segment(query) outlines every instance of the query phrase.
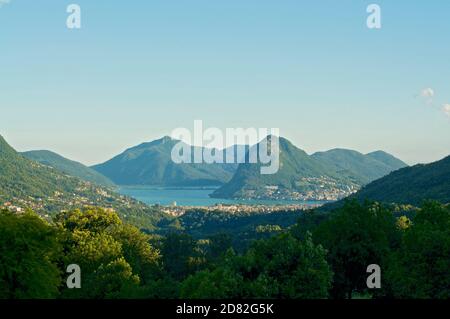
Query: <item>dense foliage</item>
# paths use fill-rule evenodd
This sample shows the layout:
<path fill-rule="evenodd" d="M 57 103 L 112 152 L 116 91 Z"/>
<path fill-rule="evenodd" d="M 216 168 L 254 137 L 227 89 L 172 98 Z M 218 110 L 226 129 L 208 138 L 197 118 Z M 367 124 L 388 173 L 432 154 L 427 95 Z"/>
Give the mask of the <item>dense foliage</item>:
<path fill-rule="evenodd" d="M 314 245 L 310 237 L 301 242 L 287 233 L 265 240 L 257 241 L 243 256 L 236 256 L 231 252 L 226 255 L 222 263 L 211 269 L 200 271 L 189 277 L 182 283 L 181 292 L 181 297 L 186 298 L 294 298 L 313 299 L 326 298 L 331 284 L 332 273 L 325 259 L 326 251 L 320 246 Z"/>
<path fill-rule="evenodd" d="M 32 212 L 27 212 L 22 215 L 16 215 L 7 211 L 2 211 L 0 214 L 0 298 L 50 298 L 58 296 L 58 290 L 61 280 L 61 275 L 57 263 L 62 251 L 62 247 L 58 239 L 58 233 L 56 228 L 51 227 Z"/>
<path fill-rule="evenodd" d="M 301 215 L 297 224 L 288 229 L 274 226 L 262 226 L 259 231 L 269 231 L 273 235 L 252 241 L 248 248 L 238 253 L 233 248 L 232 234 L 221 233 L 197 239 L 179 230 L 162 236 L 149 235 L 124 222 L 113 211 L 96 208 L 76 209 L 60 213 L 49 223 L 30 211 L 18 214 L 7 211 L 0 211 L 0 298 L 265 298 L 300 298 L 304 299 L 365 297 L 370 298 L 450 298 L 450 207 L 432 202 L 425 203 L 411 219 L 405 216 L 395 217 L 394 211 L 377 204 L 348 202 L 344 207 L 328 215 L 313 213 Z M 366 285 L 368 264 L 377 264 L 381 266 L 382 289 L 368 289 Z M 66 267 L 70 264 L 78 264 L 81 268 L 81 289 L 68 289 Z"/>
<path fill-rule="evenodd" d="M 391 251 L 398 247 L 401 235 L 397 227 L 394 215 L 389 211 L 379 205 L 360 205 L 356 202 L 351 202 L 339 210 L 329 219 L 318 226 L 314 232 L 314 237 L 317 242 L 322 244 L 328 251 L 328 260 L 332 266 L 335 275 L 333 283 L 332 295 L 338 298 L 351 297 L 353 292 L 363 292 L 367 289 L 366 282 L 367 275 L 366 269 L 369 264 L 377 264 L 384 270 L 387 263 L 387 259 Z"/>
<path fill-rule="evenodd" d="M 232 213 L 224 212 L 219 210 L 213 211 L 207 211 L 199 209 L 193 209 L 178 218 L 179 224 L 178 229 L 182 230 L 197 239 L 207 238 L 216 234 L 225 233 L 231 235 L 233 247 L 239 251 L 248 248 L 253 239 L 261 239 L 269 237 L 295 224 L 296 222 L 305 212 L 300 210 L 296 211 L 262 212 L 258 213 L 254 212 L 244 212 L 246 211 Z"/>
<path fill-rule="evenodd" d="M 403 227 L 404 231 L 400 248 L 393 253 L 387 269 L 387 276 L 390 290 L 390 295 L 399 298 L 429 298 L 450 299 L 450 207 L 445 207 L 436 203 L 429 202 L 424 204 L 421 211 L 412 222 L 406 222 L 406 227 Z"/>

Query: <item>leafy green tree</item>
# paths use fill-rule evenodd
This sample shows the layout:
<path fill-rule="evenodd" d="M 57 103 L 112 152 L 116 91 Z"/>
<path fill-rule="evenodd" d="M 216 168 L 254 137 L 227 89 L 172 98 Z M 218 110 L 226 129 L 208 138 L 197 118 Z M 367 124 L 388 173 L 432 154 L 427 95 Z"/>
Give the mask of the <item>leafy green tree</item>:
<path fill-rule="evenodd" d="M 296 239 L 302 240 L 306 237 L 308 232 L 314 233 L 315 229 L 322 223 L 329 218 L 330 214 L 326 213 L 319 212 L 316 210 L 308 210 L 310 211 L 303 212 L 301 216 L 298 218 L 296 223 L 290 227 L 289 231 Z"/>
<path fill-rule="evenodd" d="M 226 233 L 220 233 L 215 235 L 214 235 L 209 238 L 209 243 L 207 251 L 207 259 L 211 262 L 220 262 L 220 260 L 225 254 L 228 250 L 232 248 L 232 239 L 230 235 Z"/>
<path fill-rule="evenodd" d="M 71 232 L 87 230 L 92 233 L 98 233 L 106 230 L 106 229 L 121 225 L 122 222 L 117 214 L 113 211 L 92 207 L 84 210 L 76 209 L 71 211 L 59 213 L 55 218 L 55 222 L 57 223 L 66 230 Z"/>
<path fill-rule="evenodd" d="M 139 275 L 142 284 L 147 284 L 152 281 L 161 277 L 162 273 L 161 262 L 161 257 L 159 251 L 151 246 L 149 243 L 149 236 L 139 231 L 136 227 L 129 225 L 124 225 L 113 230 L 112 235 L 121 245 L 123 254 L 126 260 L 131 266 L 134 272 Z"/>
<path fill-rule="evenodd" d="M 400 216 L 397 220 L 397 227 L 402 230 L 405 230 L 411 227 L 412 222 L 408 217 L 403 215 L 404 216 Z"/>
<path fill-rule="evenodd" d="M 417 298 L 450 299 L 450 207 L 433 202 L 427 202 L 422 207 L 413 221 L 413 225 L 406 229 L 403 237 L 402 244 L 399 250 L 394 253 L 387 271 L 387 281 L 393 297 L 398 298 Z"/>
<path fill-rule="evenodd" d="M 90 293 L 93 298 L 128 298 L 132 297 L 138 289 L 139 283 L 140 281 L 138 276 L 133 274 L 133 270 L 129 263 L 122 257 L 119 258 L 104 265 L 103 263 L 95 272 L 95 284 L 90 287 L 92 290 Z"/>
<path fill-rule="evenodd" d="M 82 289 L 62 289 L 63 297 L 72 298 L 118 298 L 124 296 L 137 297 L 143 295 L 143 286 L 160 277 L 159 252 L 150 245 L 148 236 L 142 233 L 135 227 L 123 224 L 117 215 L 112 211 L 96 208 L 89 208 L 84 210 L 75 210 L 59 214 L 55 219 L 58 226 L 62 231 L 62 240 L 65 252 L 62 262 L 63 268 L 69 264 L 76 264 L 80 266 L 82 274 Z"/>
<path fill-rule="evenodd" d="M 310 235 L 303 241 L 299 241 L 289 234 L 283 234 L 266 240 L 257 241 L 244 256 L 236 256 L 231 251 L 225 256 L 223 264 L 214 269 L 198 272 L 184 281 L 181 288 L 181 296 L 193 298 L 301 298 L 305 299 L 326 298 L 331 284 L 332 273 L 325 259 L 326 253 L 322 247 L 314 245 Z"/>
<path fill-rule="evenodd" d="M 180 294 L 180 282 L 176 280 L 170 276 L 164 273 L 163 277 L 146 284 L 141 290 L 140 296 L 136 296 L 136 298 L 147 298 L 168 299 L 174 299 L 179 298 Z"/>
<path fill-rule="evenodd" d="M 282 234 L 282 235 L 266 240 L 257 241 L 249 251 L 244 256 L 243 263 L 239 265 L 240 272 L 244 274 L 244 279 L 257 279 L 253 282 L 249 280 L 249 297 L 290 298 L 310 299 L 323 298 L 327 297 L 331 282 L 332 273 L 326 261 L 326 252 L 321 246 L 317 246 L 313 244 L 310 234 L 303 241 L 299 241 L 289 234 Z M 262 295 L 259 295 L 261 290 Z"/>
<path fill-rule="evenodd" d="M 58 290 L 61 280 L 60 272 L 57 266 L 57 260 L 60 256 L 61 252 L 61 247 L 58 242 L 56 230 L 34 213 L 29 211 L 24 214 L 17 215 L 7 211 L 0 211 L 0 299 L 5 298 L 12 299 L 27 298 L 55 298 L 58 294 Z"/>
<path fill-rule="evenodd" d="M 243 284 L 243 278 L 228 267 L 222 267 L 220 266 L 213 270 L 206 270 L 200 271 L 189 277 L 182 283 L 180 294 L 180 298 L 185 298 L 202 299 L 206 298 L 223 299 L 236 297 L 242 294 L 240 291 Z"/>
<path fill-rule="evenodd" d="M 400 231 L 396 226 L 396 219 L 390 211 L 377 204 L 360 204 L 355 200 L 347 203 L 316 229 L 313 236 L 316 242 L 322 244 L 328 251 L 327 259 L 332 267 L 334 273 L 333 286 L 331 292 L 333 298 L 352 298 L 353 292 L 362 293 L 367 292 L 366 280 L 368 276 L 367 267 L 371 264 L 378 264 L 383 270 L 388 262 L 387 257 L 392 250 L 399 246 L 400 238 Z"/>
<path fill-rule="evenodd" d="M 164 268 L 172 277 L 178 280 L 181 280 L 198 270 L 205 264 L 205 258 L 200 250 L 197 246 L 196 242 L 190 235 L 179 233 L 170 233 L 164 238 L 161 249 Z"/>

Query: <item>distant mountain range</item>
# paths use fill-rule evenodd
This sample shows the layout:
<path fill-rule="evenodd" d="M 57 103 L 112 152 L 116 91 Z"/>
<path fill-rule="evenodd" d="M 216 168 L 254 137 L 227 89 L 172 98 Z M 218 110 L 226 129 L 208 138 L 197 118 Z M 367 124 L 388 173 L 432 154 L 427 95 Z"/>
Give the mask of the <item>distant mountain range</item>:
<path fill-rule="evenodd" d="M 387 153 L 382 151 L 378 151 L 366 154 L 362 154 L 356 151 L 343 149 L 334 149 L 327 151 L 314 153 L 311 157 L 316 160 L 329 167 L 339 174 L 345 176 L 359 185 L 363 185 L 388 174 L 393 171 L 407 166 L 404 162 Z"/>
<path fill-rule="evenodd" d="M 276 199 L 316 200 L 336 200 L 347 196 L 355 192 L 363 185 L 407 165 L 389 154 L 379 151 L 365 155 L 351 150 L 337 149 L 309 155 L 284 138 L 280 138 L 280 170 L 274 175 L 260 175 L 260 164 L 240 164 L 231 181 L 224 185 L 213 193 L 212 197 L 223 198 L 247 198 Z M 260 143 L 267 143 L 266 139 Z"/>
<path fill-rule="evenodd" d="M 115 209 L 124 220 L 149 229 L 153 227 L 153 222 L 163 217 L 161 213 L 133 199 L 117 194 L 109 188 L 102 187 L 90 182 L 67 174 L 46 164 L 31 160 L 17 152 L 0 136 L 0 206 L 12 210 L 21 211 L 30 208 L 41 214 L 50 214 L 66 210 L 91 206 L 96 206 Z M 57 158 L 60 164 L 68 161 Z"/>
<path fill-rule="evenodd" d="M 173 145 L 178 142 L 167 137 L 131 148 L 106 163 L 90 168 L 48 151 L 36 151 L 17 153 L 0 135 L 0 206 L 19 211 L 29 207 L 42 214 L 50 214 L 64 210 L 89 206 L 97 206 L 114 209 L 127 221 L 144 228 L 150 229 L 166 216 L 159 211 L 135 200 L 115 193 L 113 189 L 101 185 L 114 186 L 110 178 L 118 184 L 125 182 L 134 185 L 169 185 L 190 186 L 222 184 L 212 195 L 221 198 L 250 198 L 316 200 L 340 200 L 324 206 L 324 211 L 342 205 L 344 197 L 361 201 L 368 200 L 390 203 L 419 205 L 423 200 L 430 199 L 450 204 L 450 156 L 434 163 L 409 166 L 391 155 L 381 151 L 365 154 L 350 150 L 336 149 L 309 155 L 284 138 L 280 138 L 280 169 L 275 175 L 261 175 L 260 164 L 173 164 L 170 155 Z M 259 148 L 263 141 L 251 147 Z M 246 153 L 251 148 L 245 147 Z"/>
<path fill-rule="evenodd" d="M 365 155 L 355 151 L 339 149 L 316 153 L 311 155 L 296 147 L 286 139 L 280 137 L 281 153 L 281 167 L 278 173 L 274 175 L 260 175 L 260 164 L 204 164 L 175 164 L 171 158 L 171 151 L 175 144 L 181 142 L 168 137 L 164 137 L 160 139 L 130 148 L 105 163 L 93 166 L 92 169 L 105 176 L 118 185 L 142 185 L 187 187 L 188 186 L 222 186 L 211 196 L 221 198 L 259 198 L 274 199 L 278 198 L 311 199 L 325 199 L 334 200 L 353 193 L 362 186 L 395 170 L 408 165 L 391 155 L 381 151 L 370 153 Z M 187 146 L 191 148 L 192 155 L 197 147 Z M 247 145 L 244 154 L 250 149 Z"/>
<path fill-rule="evenodd" d="M 20 153 L 24 156 L 29 159 L 54 168 L 65 174 L 80 178 L 80 179 L 91 182 L 95 184 L 103 186 L 112 187 L 115 185 L 112 181 L 103 175 L 99 173 L 93 169 L 86 166 L 78 162 L 70 160 L 59 155 L 53 152 L 45 150 L 38 151 L 31 151 Z"/>
<path fill-rule="evenodd" d="M 261 164 L 244 163 L 240 164 L 177 164 L 172 161 L 171 154 L 173 147 L 180 141 L 164 137 L 160 139 L 130 148 L 105 163 L 88 167 L 49 151 L 35 151 L 25 152 L 21 155 L 14 150 L 2 139 L 1 155 L 4 162 L 1 173 L 3 192 L 15 196 L 28 196 L 35 198 L 51 195 L 62 190 L 67 194 L 71 193 L 76 194 L 76 190 L 91 188 L 88 192 L 93 191 L 96 186 L 133 185 L 174 186 L 180 187 L 195 186 L 221 186 L 211 195 L 218 198 L 320 200 L 338 200 L 354 193 L 365 185 L 406 166 L 404 162 L 387 153 L 380 151 L 364 154 L 351 150 L 335 149 L 310 155 L 295 146 L 285 138 L 280 138 L 280 170 L 274 175 L 264 175 L 260 173 Z M 198 147 L 185 145 L 194 154 Z M 262 143 L 267 143 L 266 139 L 251 147 L 258 149 Z M 249 146 L 244 146 L 244 152 L 248 158 Z M 225 154 L 226 150 L 213 150 Z M 18 177 L 12 185 L 13 175 Z M 202 152 L 211 149 L 200 148 Z M 11 166 L 11 162 L 16 162 L 16 166 Z M 366 187 L 362 191 L 368 192 Z M 21 175 L 25 181 L 21 181 Z"/>
<path fill-rule="evenodd" d="M 180 141 L 166 137 L 130 148 L 105 163 L 93 166 L 92 168 L 110 179 L 115 183 L 119 185 L 146 185 L 169 186 L 219 186 L 229 181 L 232 177 L 237 167 L 237 164 L 177 164 L 172 161 L 171 156 L 172 148 Z M 196 147 L 190 146 L 192 157 Z"/>

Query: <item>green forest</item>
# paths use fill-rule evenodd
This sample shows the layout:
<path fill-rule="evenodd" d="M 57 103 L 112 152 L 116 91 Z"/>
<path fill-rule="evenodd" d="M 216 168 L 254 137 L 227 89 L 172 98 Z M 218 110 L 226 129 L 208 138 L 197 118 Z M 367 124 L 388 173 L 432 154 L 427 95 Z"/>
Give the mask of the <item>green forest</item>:
<path fill-rule="evenodd" d="M 293 226 L 282 228 L 275 224 L 258 226 L 254 234 L 267 234 L 254 237 L 244 249 L 233 244 L 233 234 L 225 231 L 211 232 L 202 239 L 187 233 L 183 227 L 174 227 L 166 233 L 157 235 L 146 233 L 124 221 L 114 211 L 97 208 L 76 209 L 59 213 L 49 222 L 30 210 L 23 213 L 14 213 L 4 210 L 0 212 L 0 299 L 54 298 L 59 299 L 172 298 L 270 298 L 319 299 L 370 298 L 383 299 L 397 298 L 450 299 L 450 206 L 426 201 L 420 208 L 406 216 L 387 206 L 367 202 L 347 201 L 344 206 L 328 214 L 310 211 L 297 217 L 297 221 Z M 371 264 L 378 264 L 381 269 L 381 289 L 367 289 L 367 266 Z M 67 265 L 77 264 L 81 270 L 81 288 L 68 289 L 67 283 Z"/>

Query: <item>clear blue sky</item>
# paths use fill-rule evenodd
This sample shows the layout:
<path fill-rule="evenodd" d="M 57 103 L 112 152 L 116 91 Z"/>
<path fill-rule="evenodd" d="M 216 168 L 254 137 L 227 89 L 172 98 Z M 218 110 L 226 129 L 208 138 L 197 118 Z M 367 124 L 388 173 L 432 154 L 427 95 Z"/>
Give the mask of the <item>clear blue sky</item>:
<path fill-rule="evenodd" d="M 450 118 L 442 110 L 443 105 L 450 103 L 450 2 L 446 0 L 422 1 L 378 1 L 220 0 L 162 0 L 142 1 L 42 0 L 36 1 L 12 0 L 0 7 L 0 132 L 17 150 L 48 149 L 87 164 L 102 162 L 133 145 L 169 134 L 176 127 L 192 128 L 194 119 L 202 119 L 207 127 L 279 127 L 282 135 L 309 153 L 337 147 L 354 149 L 364 152 L 383 149 L 410 163 L 434 161 L 450 154 Z M 374 1 L 382 8 L 382 30 L 369 30 L 366 26 L 366 6 Z M 82 30 L 66 29 L 66 7 L 71 3 L 80 4 L 82 11 Z M 432 103 L 417 95 L 427 87 L 434 91 Z"/>

